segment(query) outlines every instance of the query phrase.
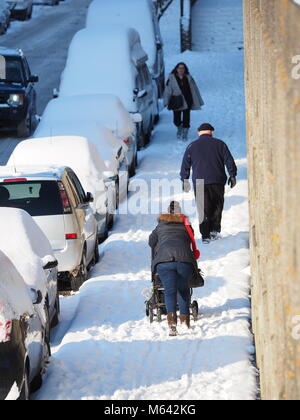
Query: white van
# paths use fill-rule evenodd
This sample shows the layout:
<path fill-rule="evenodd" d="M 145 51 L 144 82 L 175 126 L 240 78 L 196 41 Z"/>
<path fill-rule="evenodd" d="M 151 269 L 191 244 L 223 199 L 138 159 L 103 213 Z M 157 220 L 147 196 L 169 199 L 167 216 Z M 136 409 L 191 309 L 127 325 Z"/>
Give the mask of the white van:
<path fill-rule="evenodd" d="M 6 237 L 1 239 L 4 243 L 2 248 L 5 252 L 6 247 L 5 242 L 9 242 L 14 243 L 15 237 L 19 237 L 14 247 L 10 246 L 12 250 L 9 256 L 16 254 L 16 265 L 22 273 L 27 284 L 33 281 L 32 270 L 24 254 L 28 246 L 27 241 L 31 240 L 32 254 L 42 255 L 42 249 L 47 249 L 41 240 L 44 236 L 40 230 L 44 232 L 45 236 L 44 240 L 53 251 L 58 264 L 59 276 L 59 287 L 63 290 L 67 289 L 78 290 L 80 286 L 87 278 L 87 269 L 99 261 L 99 256 L 97 232 L 97 222 L 90 204 L 93 200 L 92 195 L 84 191 L 76 175 L 69 167 L 55 167 L 51 168 L 43 167 L 25 166 L 16 168 L 2 167 L 0 175 L 0 206 L 6 208 L 0 209 L 1 217 L 6 215 L 9 220 L 2 220 L 2 224 L 10 225 L 11 239 L 8 231 Z M 59 309 L 59 303 L 53 283 L 53 280 L 49 280 L 48 293 L 49 314 Z M 19 223 L 17 209 L 25 210 L 21 213 L 22 219 Z M 44 273 L 40 270 L 40 282 L 45 277 Z M 34 229 L 34 223 L 29 214 L 30 214 L 38 226 Z M 2 234 L 7 228 L 3 225 Z M 46 263 L 44 269 L 48 268 Z M 44 292 L 43 288 L 38 288 Z"/>
<path fill-rule="evenodd" d="M 121 0 L 106 1 L 100 0 L 94 0 L 89 7 L 87 16 L 86 25 L 87 28 L 95 27 L 100 28 L 108 22 L 113 24 L 130 26 L 138 31 L 141 38 L 141 43 L 149 58 L 148 65 L 151 75 L 157 84 L 159 97 L 162 97 L 165 83 L 165 71 L 163 47 L 163 42 L 160 30 L 157 14 L 152 0 L 129 0 L 131 1 Z"/>
<path fill-rule="evenodd" d="M 59 92 L 60 97 L 79 95 L 104 94 L 113 94 L 119 97 L 128 112 L 135 114 L 140 113 L 143 121 L 139 124 L 139 146 L 143 146 L 149 142 L 155 119 L 159 113 L 156 86 L 151 77 L 147 64 L 148 56 L 142 48 L 138 32 L 132 28 L 111 25 L 98 28 L 85 29 L 76 33 L 69 48 L 66 66 L 62 74 Z"/>
<path fill-rule="evenodd" d="M 28 139 L 18 144 L 11 155 L 7 164 L 8 166 L 17 167 L 32 165 L 51 167 L 52 166 L 66 166 L 71 168 L 77 175 L 84 190 L 91 193 L 95 200 L 90 204 L 95 212 L 98 225 L 98 235 L 101 240 L 106 238 L 113 221 L 116 205 L 116 192 L 115 183 L 110 181 L 104 183 L 103 172 L 107 169 L 99 154 L 97 148 L 93 143 L 89 142 L 87 138 L 78 136 L 54 136 L 52 137 Z"/>
<path fill-rule="evenodd" d="M 58 125 L 62 125 L 71 120 L 76 121 L 77 124 L 86 124 L 87 122 L 98 123 L 110 130 L 111 132 L 119 141 L 123 150 L 121 156 L 125 155 L 126 160 L 129 170 L 129 175 L 134 176 L 137 162 L 137 134 L 136 123 L 141 121 L 141 116 L 128 113 L 118 96 L 107 94 L 95 94 L 93 95 L 79 95 L 63 97 L 51 100 L 48 104 L 42 116 L 40 124 L 34 134 L 34 137 L 46 137 L 45 133 L 48 132 L 47 136 L 49 136 L 49 130 Z"/>

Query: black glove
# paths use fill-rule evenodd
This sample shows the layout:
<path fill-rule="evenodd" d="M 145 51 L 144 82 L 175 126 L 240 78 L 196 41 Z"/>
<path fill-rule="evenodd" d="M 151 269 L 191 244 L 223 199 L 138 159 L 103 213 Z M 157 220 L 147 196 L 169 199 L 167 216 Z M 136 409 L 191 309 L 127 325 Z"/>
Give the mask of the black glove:
<path fill-rule="evenodd" d="M 236 185 L 236 177 L 232 176 L 228 179 L 228 185 L 232 188 L 234 188 Z"/>
<path fill-rule="evenodd" d="M 188 181 L 187 179 L 183 181 L 182 184 L 183 190 L 185 193 L 189 193 L 191 190 L 191 186 L 189 180 Z"/>

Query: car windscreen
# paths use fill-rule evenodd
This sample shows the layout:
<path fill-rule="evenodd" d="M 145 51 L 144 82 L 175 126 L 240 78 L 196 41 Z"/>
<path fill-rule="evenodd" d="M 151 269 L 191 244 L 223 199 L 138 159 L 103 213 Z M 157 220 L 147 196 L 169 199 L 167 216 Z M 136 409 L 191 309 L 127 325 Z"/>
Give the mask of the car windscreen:
<path fill-rule="evenodd" d="M 1 55 L 0 56 L 0 81 L 4 82 L 15 83 L 23 83 L 24 77 L 22 62 L 20 59 L 12 57 L 5 57 Z"/>
<path fill-rule="evenodd" d="M 57 182 L 55 181 L 41 181 L 37 182 L 33 181 L 23 181 L 21 182 L 8 182 L 0 183 L 0 207 L 9 207 L 18 208 L 26 211 L 32 216 L 43 216 L 60 215 L 64 214 L 61 198 Z"/>

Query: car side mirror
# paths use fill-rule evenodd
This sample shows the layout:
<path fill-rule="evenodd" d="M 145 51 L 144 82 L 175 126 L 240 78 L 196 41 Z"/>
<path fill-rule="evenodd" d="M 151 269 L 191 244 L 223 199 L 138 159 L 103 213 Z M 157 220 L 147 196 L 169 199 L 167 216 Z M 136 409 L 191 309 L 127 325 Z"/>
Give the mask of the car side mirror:
<path fill-rule="evenodd" d="M 43 299 L 42 291 L 31 288 L 30 291 L 32 303 L 35 305 L 42 303 Z"/>
<path fill-rule="evenodd" d="M 162 50 L 163 46 L 161 42 L 159 41 L 157 41 L 156 44 L 157 50 Z"/>
<path fill-rule="evenodd" d="M 59 97 L 59 90 L 56 88 L 54 88 L 53 91 L 53 98 L 55 99 Z"/>
<path fill-rule="evenodd" d="M 55 259 L 50 255 L 45 257 L 44 257 L 42 261 L 43 267 L 44 270 L 48 270 L 56 268 L 58 265 L 58 261 Z"/>
<path fill-rule="evenodd" d="M 31 83 L 35 83 L 39 82 L 39 77 L 36 75 L 31 75 L 29 78 L 29 82 Z"/>
<path fill-rule="evenodd" d="M 87 203 L 91 203 L 94 202 L 94 198 L 92 194 L 93 193 L 88 192 L 87 194 L 86 192 L 86 201 Z"/>

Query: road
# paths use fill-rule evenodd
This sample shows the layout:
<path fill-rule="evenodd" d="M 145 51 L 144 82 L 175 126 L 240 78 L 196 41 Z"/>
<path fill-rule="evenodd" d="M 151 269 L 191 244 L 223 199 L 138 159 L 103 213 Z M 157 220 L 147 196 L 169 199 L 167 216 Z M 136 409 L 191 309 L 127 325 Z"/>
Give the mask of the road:
<path fill-rule="evenodd" d="M 34 7 L 33 18 L 27 22 L 13 22 L 10 28 L 6 34 L 0 37 L 0 45 L 10 48 L 22 48 L 28 60 L 32 73 L 39 75 L 40 81 L 36 86 L 38 100 L 37 101 L 37 112 L 41 116 L 47 104 L 52 97 L 53 89 L 59 87 L 60 76 L 64 68 L 67 56 L 68 48 L 73 37 L 76 32 L 84 27 L 87 8 L 92 0 L 65 0 L 57 6 L 38 6 Z M 0 165 L 5 165 L 15 147 L 21 140 L 15 137 L 15 132 L 2 132 L 0 135 Z"/>

